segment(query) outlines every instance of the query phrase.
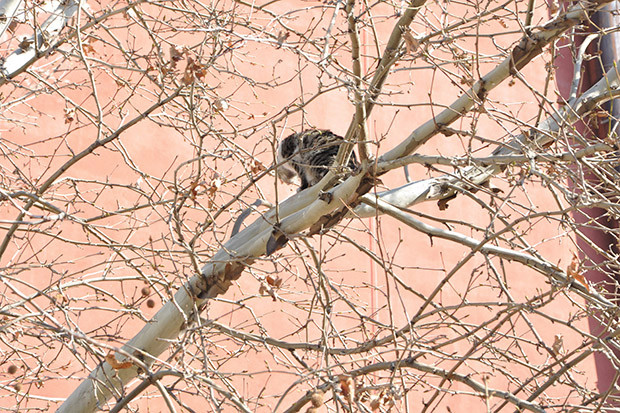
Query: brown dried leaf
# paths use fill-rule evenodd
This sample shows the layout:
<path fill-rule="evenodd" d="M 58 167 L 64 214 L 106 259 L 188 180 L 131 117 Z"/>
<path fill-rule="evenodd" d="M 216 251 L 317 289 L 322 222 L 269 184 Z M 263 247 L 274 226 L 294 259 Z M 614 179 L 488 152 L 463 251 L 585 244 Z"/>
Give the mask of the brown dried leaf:
<path fill-rule="evenodd" d="M 203 80 L 206 75 L 206 66 L 202 65 L 204 64 L 197 63 L 194 67 L 194 74 L 197 79 L 198 77 L 198 80 L 203 81 Z"/>
<path fill-rule="evenodd" d="M 355 383 L 352 377 L 345 375 L 340 375 L 339 378 L 340 382 L 340 386 L 342 394 L 346 397 L 349 403 L 353 403 L 355 396 Z"/>
<path fill-rule="evenodd" d="M 223 181 L 219 178 L 215 178 L 211 183 L 211 184 L 207 190 L 207 192 L 210 197 L 214 196 L 221 187 Z"/>
<path fill-rule="evenodd" d="M 376 396 L 372 398 L 369 405 L 370 405 L 371 410 L 374 412 L 379 410 L 381 406 L 381 400 L 380 396 Z"/>
<path fill-rule="evenodd" d="M 586 279 L 581 273 L 575 275 L 574 279 L 586 287 L 587 290 L 590 291 L 590 289 Z"/>
<path fill-rule="evenodd" d="M 475 81 L 472 76 L 467 75 L 462 77 L 461 76 L 460 83 L 463 84 L 464 84 L 468 86 L 472 86 L 475 82 Z"/>
<path fill-rule="evenodd" d="M 553 353 L 559 356 L 559 355 L 563 355 L 564 351 L 564 345 L 563 338 L 562 334 L 556 334 L 554 340 L 552 347 Z"/>
<path fill-rule="evenodd" d="M 587 290 L 590 291 L 589 285 L 588 285 L 587 281 L 583 275 L 579 270 L 579 266 L 580 262 L 578 257 L 573 251 L 573 257 L 566 271 L 568 277 L 574 279 L 586 287 Z"/>
<path fill-rule="evenodd" d="M 277 295 L 273 288 L 267 285 L 266 283 L 262 282 L 259 288 L 259 294 L 262 295 L 269 294 L 267 295 L 271 296 L 273 301 L 277 301 Z"/>
<path fill-rule="evenodd" d="M 278 33 L 277 42 L 277 48 L 280 48 L 286 39 L 289 37 L 290 33 L 289 32 L 285 32 L 281 31 Z"/>
<path fill-rule="evenodd" d="M 65 124 L 68 124 L 75 120 L 75 108 L 66 108 L 64 109 L 65 115 Z"/>
<path fill-rule="evenodd" d="M 196 180 L 192 182 L 188 191 L 189 193 L 189 198 L 193 200 L 196 200 L 197 194 L 198 194 L 197 187 L 202 183 Z"/>
<path fill-rule="evenodd" d="M 447 210 L 449 206 L 448 203 L 448 201 L 452 198 L 450 198 L 439 199 L 438 204 L 439 210 L 442 211 Z"/>
<path fill-rule="evenodd" d="M 250 169 L 253 174 L 256 174 L 265 170 L 266 169 L 262 164 L 261 162 L 255 159 L 253 159 L 250 165 Z"/>
<path fill-rule="evenodd" d="M 90 53 L 95 54 L 95 50 L 91 43 L 92 42 L 87 41 L 82 43 L 82 49 L 85 54 Z"/>
<path fill-rule="evenodd" d="M 276 278 L 270 277 L 272 276 L 267 276 L 266 279 L 267 284 L 268 284 L 273 287 L 278 288 L 282 285 L 283 280 L 278 276 Z"/>
<path fill-rule="evenodd" d="M 403 38 L 405 42 L 406 49 L 408 54 L 412 54 L 419 48 L 420 44 L 419 40 L 414 37 L 409 30 L 407 30 L 403 32 Z"/>
<path fill-rule="evenodd" d="M 192 83 L 193 81 L 193 76 L 191 72 L 187 70 L 185 70 L 182 79 L 182 83 L 186 85 L 188 85 Z"/>
<path fill-rule="evenodd" d="M 578 257 L 573 251 L 573 257 L 571 261 L 571 262 L 567 268 L 566 272 L 569 277 L 573 277 L 577 272 L 578 274 L 579 261 Z"/>
<path fill-rule="evenodd" d="M 184 84 L 188 85 L 192 83 L 196 80 L 202 81 L 206 73 L 206 66 L 196 61 L 192 58 L 188 56 L 187 59 L 187 64 L 184 72 L 183 79 Z"/>
<path fill-rule="evenodd" d="M 226 99 L 222 98 L 218 98 L 213 101 L 213 107 L 217 112 L 221 112 L 226 111 L 229 107 L 229 105 Z"/>
<path fill-rule="evenodd" d="M 313 407 L 317 408 L 324 404 L 324 395 L 323 391 L 319 390 L 316 390 L 312 395 L 310 400 Z"/>
<path fill-rule="evenodd" d="M 555 0 L 553 0 L 548 2 L 548 10 L 550 15 L 553 15 L 559 11 L 559 2 Z"/>
<path fill-rule="evenodd" d="M 206 74 L 206 67 L 198 62 L 194 61 L 194 59 L 188 56 L 187 59 L 187 63 L 182 80 L 184 84 L 188 85 L 192 83 L 197 79 L 201 81 Z"/>
<path fill-rule="evenodd" d="M 183 51 L 178 50 L 174 45 L 170 47 L 170 57 L 171 65 L 172 69 L 176 68 L 176 63 L 183 59 Z"/>
<path fill-rule="evenodd" d="M 29 48 L 33 42 L 32 40 L 27 37 L 24 37 L 21 41 L 18 46 L 21 50 L 25 51 L 25 50 L 29 49 Z"/>
<path fill-rule="evenodd" d="M 125 369 L 129 368 L 133 366 L 133 362 L 129 360 L 128 361 L 120 362 L 118 361 L 113 353 L 109 353 L 105 358 L 106 362 L 114 369 L 116 370 Z"/>
<path fill-rule="evenodd" d="M 556 175 L 560 173 L 560 172 L 556 166 L 556 165 L 552 163 L 548 165 L 546 173 L 549 175 Z"/>

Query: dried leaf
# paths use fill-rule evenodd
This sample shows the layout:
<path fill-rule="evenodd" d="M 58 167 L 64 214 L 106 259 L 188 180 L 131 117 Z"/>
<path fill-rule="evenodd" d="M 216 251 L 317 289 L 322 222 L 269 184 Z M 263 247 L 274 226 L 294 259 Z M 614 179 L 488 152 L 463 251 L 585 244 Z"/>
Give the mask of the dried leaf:
<path fill-rule="evenodd" d="M 206 74 L 206 67 L 200 63 L 195 61 L 190 57 L 187 58 L 187 63 L 182 80 L 184 84 L 188 85 L 194 82 L 196 79 L 202 81 L 202 80 Z"/>
<path fill-rule="evenodd" d="M 273 287 L 278 288 L 282 285 L 283 280 L 278 276 L 274 279 L 273 277 L 269 276 L 267 276 L 266 279 L 267 284 L 268 284 Z"/>
<path fill-rule="evenodd" d="M 324 395 L 323 391 L 319 390 L 316 390 L 312 395 L 310 400 L 313 407 L 317 408 L 324 404 Z"/>
<path fill-rule="evenodd" d="M 369 405 L 372 411 L 378 411 L 383 407 L 388 409 L 395 405 L 395 401 L 391 392 L 387 392 L 383 389 L 378 395 L 371 397 Z"/>
<path fill-rule="evenodd" d="M 170 59 L 173 63 L 173 64 L 183 59 L 183 52 L 176 48 L 176 46 L 172 45 L 170 48 Z"/>
<path fill-rule="evenodd" d="M 65 115 L 65 124 L 71 123 L 71 122 L 75 120 L 75 108 L 66 108 L 64 109 Z"/>
<path fill-rule="evenodd" d="M 578 273 L 579 261 L 578 257 L 573 251 L 573 256 L 571 262 L 567 268 L 566 272 L 569 277 L 573 277 L 575 275 L 574 274 Z"/>
<path fill-rule="evenodd" d="M 469 75 L 461 77 L 460 82 L 462 84 L 464 84 L 468 86 L 472 86 L 475 82 L 475 80 L 470 76 Z"/>
<path fill-rule="evenodd" d="M 57 304 L 63 306 L 61 305 L 65 305 L 69 303 L 69 299 L 63 294 L 61 293 L 57 293 L 54 295 L 54 299 Z"/>
<path fill-rule="evenodd" d="M 90 41 L 88 41 L 82 43 L 82 49 L 85 54 L 89 53 L 94 54 L 95 54 L 95 50 L 92 45 Z"/>
<path fill-rule="evenodd" d="M 585 278 L 581 273 L 575 275 L 574 279 L 584 285 L 587 290 L 590 291 L 590 289 L 586 279 Z"/>
<path fill-rule="evenodd" d="M 259 295 L 263 295 L 267 294 L 271 296 L 273 301 L 277 301 L 277 295 L 274 289 L 266 284 L 265 282 L 262 282 L 259 288 Z"/>
<path fill-rule="evenodd" d="M 560 173 L 560 172 L 556 166 L 556 165 L 552 163 L 548 165 L 546 173 L 549 175 L 556 175 Z"/>
<path fill-rule="evenodd" d="M 32 39 L 28 38 L 29 37 L 24 37 L 21 41 L 18 46 L 21 50 L 26 51 L 30 47 L 33 42 Z"/>
<path fill-rule="evenodd" d="M 559 2 L 555 0 L 551 0 L 553 1 L 549 1 L 547 5 L 548 6 L 548 10 L 550 15 L 553 15 L 558 12 L 560 8 L 559 6 Z"/>
<path fill-rule="evenodd" d="M 341 392 L 347 399 L 349 403 L 353 403 L 355 396 L 355 383 L 352 377 L 344 375 L 339 376 Z"/>
<path fill-rule="evenodd" d="M 196 64 L 194 68 L 194 73 L 195 77 L 202 81 L 206 75 L 206 66 L 205 66 L 201 64 Z"/>
<path fill-rule="evenodd" d="M 290 35 L 289 32 L 285 32 L 281 31 L 278 33 L 277 42 L 277 48 L 280 48 L 284 42 L 289 36 Z"/>
<path fill-rule="evenodd" d="M 445 199 L 440 199 L 438 202 L 438 206 L 440 211 L 443 211 L 448 209 L 449 205 L 448 206 L 448 201 L 453 198 L 443 198 Z"/>
<path fill-rule="evenodd" d="M 418 49 L 420 44 L 419 40 L 414 37 L 409 30 L 407 30 L 403 32 L 403 38 L 405 42 L 406 48 L 408 54 L 412 54 Z"/>
<path fill-rule="evenodd" d="M 186 84 L 191 84 L 195 79 L 202 81 L 202 80 L 206 74 L 206 66 L 196 61 L 192 58 L 188 56 L 187 59 L 187 64 L 184 72 L 183 81 Z"/>
<path fill-rule="evenodd" d="M 221 187 L 222 183 L 222 181 L 220 178 L 216 178 L 212 180 L 211 184 L 207 190 L 208 196 L 213 197 Z"/>
<path fill-rule="evenodd" d="M 197 188 L 200 184 L 200 182 L 196 181 L 195 181 L 191 183 L 188 193 L 189 191 L 189 198 L 195 201 L 198 193 Z"/>
<path fill-rule="evenodd" d="M 118 361 L 113 353 L 109 353 L 105 358 L 106 361 L 113 369 L 118 370 L 125 369 L 129 368 L 133 366 L 133 362 L 129 360 L 128 361 L 120 362 Z"/>
<path fill-rule="evenodd" d="M 182 78 L 182 83 L 186 85 L 188 85 L 192 83 L 193 81 L 193 77 L 192 72 L 186 69 Z"/>
<path fill-rule="evenodd" d="M 563 355 L 564 351 L 564 344 L 562 334 L 556 334 L 554 340 L 552 347 L 554 354 L 559 355 Z"/>
<path fill-rule="evenodd" d="M 250 165 L 250 169 L 253 174 L 256 174 L 265 170 L 266 169 L 262 164 L 261 162 L 255 159 L 253 159 Z"/>
<path fill-rule="evenodd" d="M 588 291 L 590 291 L 589 285 L 588 285 L 587 281 L 583 275 L 579 270 L 579 266 L 580 262 L 578 257 L 573 251 L 573 257 L 566 271 L 568 277 L 573 279 L 585 286 Z"/>
<path fill-rule="evenodd" d="M 229 105 L 226 99 L 220 98 L 219 98 L 213 101 L 213 108 L 218 112 L 222 112 L 228 109 Z"/>
<path fill-rule="evenodd" d="M 372 398 L 369 405 L 370 405 L 371 410 L 374 412 L 379 410 L 381 406 L 381 401 L 380 397 L 376 396 Z"/>

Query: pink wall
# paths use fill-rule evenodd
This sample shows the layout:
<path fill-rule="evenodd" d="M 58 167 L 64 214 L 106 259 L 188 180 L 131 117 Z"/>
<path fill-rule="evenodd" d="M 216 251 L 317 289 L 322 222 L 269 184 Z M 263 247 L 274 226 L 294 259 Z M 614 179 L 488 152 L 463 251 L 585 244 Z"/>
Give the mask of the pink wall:
<path fill-rule="evenodd" d="M 48 225 L 65 237 L 86 243 L 78 247 L 46 237 L 33 237 L 30 243 L 15 241 L 0 262 L 9 268 L 35 252 L 37 265 L 18 273 L 27 295 L 54 282 L 89 281 L 110 296 L 85 286 L 70 289 L 72 313 L 63 318 L 63 310 L 54 305 L 53 315 L 69 329 L 79 328 L 97 345 L 119 347 L 149 319 L 193 271 L 191 262 L 179 247 L 172 244 L 167 208 L 148 208 L 131 215 L 101 219 L 101 230 L 120 242 L 173 252 L 146 256 L 128 247 L 122 249 L 132 258 L 132 267 L 74 223 L 64 221 Z M 353 299 L 368 303 L 364 315 L 402 328 L 424 302 L 397 284 L 383 269 L 352 246 L 332 245 L 339 230 L 395 265 L 387 265 L 414 290 L 427 296 L 470 250 L 449 242 L 430 238 L 387 217 L 346 222 L 333 233 L 309 240 L 319 252 L 330 254 L 323 271 Z M 181 164 L 195 156 L 196 132 L 162 128 L 147 120 L 134 127 L 118 140 L 122 147 L 111 145 L 71 168 L 64 176 L 111 181 L 115 186 L 80 183 L 80 195 L 110 210 L 145 202 L 137 187 L 160 200 L 175 196 L 169 185 L 177 172 L 178 181 L 187 187 L 196 167 Z M 256 264 L 223 296 L 209 304 L 204 317 L 247 332 L 267 334 L 290 341 L 319 341 L 324 321 L 322 312 L 308 316 L 313 290 L 305 267 L 290 248 L 272 258 Z M 259 43 L 245 42 L 246 60 L 235 61 L 234 70 L 264 80 L 274 77 L 296 80 L 271 88 L 252 88 L 235 76 L 213 70 L 204 82 L 215 88 L 201 104 L 201 115 L 207 113 L 207 102 L 215 96 L 226 97 L 231 107 L 225 113 L 240 131 L 233 140 L 266 166 L 273 162 L 269 141 L 272 131 L 267 121 L 288 106 L 317 92 L 317 71 L 310 66 L 297 78 L 298 61 L 280 49 Z M 464 85 L 451 83 L 451 78 L 419 58 L 410 64 L 418 69 L 409 72 L 399 65 L 386 86 L 391 102 L 416 105 L 410 108 L 378 105 L 367 124 L 378 155 L 385 152 L 461 93 Z M 462 303 L 497 301 L 502 294 L 484 272 L 485 258 L 477 254 L 453 277 L 436 300 L 442 304 L 458 306 L 453 313 L 468 312 L 469 329 L 486 322 L 506 334 L 499 344 L 518 354 L 522 350 L 512 347 L 510 334 L 522 334 L 535 343 L 537 338 L 529 335 L 526 318 L 536 324 L 543 342 L 551 346 L 557 333 L 563 335 L 567 352 L 580 347 L 582 337 L 570 328 L 528 311 L 514 321 L 502 323 L 502 314 L 482 305 L 474 310 Z M 19 128 L 6 122 L 2 132 L 35 154 L 57 154 L 37 163 L 26 156 L 12 159 L 34 175 L 46 176 L 72 153 L 84 149 L 96 136 L 95 126 L 74 130 L 64 122 L 64 100 L 56 94 L 38 96 L 32 103 L 37 124 Z M 250 350 L 248 356 L 217 364 L 229 352 L 238 351 L 248 345 L 213 334 L 210 341 L 189 344 L 190 351 L 206 343 L 206 355 L 218 370 L 235 376 L 230 380 L 245 399 L 267 394 L 266 404 L 253 406 L 257 411 L 272 411 L 279 396 L 300 378 L 295 370 L 285 368 L 281 360 L 291 356 L 282 351 Z M 480 115 L 475 128 L 486 137 L 497 138 L 513 131 L 511 117 L 530 121 L 539 111 L 529 89 L 543 90 L 546 53 L 521 72 L 530 83 L 504 84 L 489 94 L 489 104 L 508 118 Z M 61 399 L 69 395 L 87 373 L 71 353 L 72 344 L 63 339 L 64 347 L 58 345 L 39 355 L 54 367 L 53 372 L 35 373 L 36 357 L 17 361 L 29 394 Z M 326 128 L 344 134 L 355 112 L 345 88 L 338 88 L 317 98 L 304 109 L 303 126 Z M 562 268 L 569 264 L 575 246 L 554 222 L 536 222 L 526 234 L 542 255 Z M 449 201 L 449 208 L 441 212 L 434 201 L 414 207 L 415 211 L 445 220 L 467 220 L 483 228 L 491 224 L 488 211 L 466 196 Z M 503 269 L 515 300 L 521 302 L 548 288 L 546 277 L 515 263 L 495 263 Z M 333 346 L 351 346 L 374 337 L 377 329 L 373 324 L 364 332 L 344 301 L 336 300 L 330 325 L 348 334 Z M 458 393 L 471 390 L 464 385 L 449 383 L 453 393 L 436 402 L 435 411 L 481 411 L 486 405 L 483 399 Z M 407 337 L 430 348 L 436 340 L 458 338 L 463 332 L 444 325 L 436 329 L 434 318 L 424 318 Z M 209 161 L 200 177 L 207 185 L 220 176 L 229 181 L 239 177 L 249 164 L 231 159 Z M 495 368 L 509 370 L 515 377 L 528 375 L 529 366 L 549 362 L 550 355 L 533 344 L 526 350 L 527 364 L 497 357 Z M 465 137 L 439 135 L 423 147 L 422 154 L 460 155 L 471 145 Z M 223 214 L 217 221 L 217 229 L 198 243 L 199 260 L 206 261 L 229 235 L 231 215 Z M 296 190 L 268 177 L 247 193 L 246 202 L 252 202 L 261 190 L 267 200 L 274 201 L 276 184 L 281 198 L 294 194 Z M 530 185 L 527 194 L 516 192 L 513 201 L 534 207 L 552 208 L 554 202 L 540 185 Z M 279 302 L 259 294 L 261 276 L 275 269 L 284 280 Z M 132 96 L 128 87 L 117 90 L 114 80 L 103 75 L 96 79 L 101 100 L 107 103 Z M 184 215 L 187 236 L 210 213 L 206 195 Z M 342 360 L 343 370 L 404 356 L 388 347 L 383 354 Z M 428 388 L 411 390 L 399 403 L 403 411 L 416 411 L 434 393 Z M 0 404 L 6 408 L 26 401 L 9 390 L 16 377 L 6 374 L 5 364 L 0 379 L 5 386 Z M 515 35 L 466 43 L 484 53 L 497 53 L 495 42 L 507 47 L 519 36 Z M 543 309 L 551 317 L 565 318 L 573 303 L 560 295 Z M 277 132 L 285 135 L 302 127 L 301 111 L 277 121 Z M 308 391 L 318 380 L 305 378 L 306 382 L 289 393 L 278 412 Z M 152 286 L 155 308 L 148 308 L 139 290 L 145 285 L 140 273 L 157 282 Z M 153 397 L 134 404 L 141 409 L 159 411 L 163 405 L 156 390 L 148 390 Z M 67 96 L 93 109 L 92 97 L 84 94 L 85 86 L 67 90 Z M 401 169 L 382 176 L 383 187 L 391 188 L 405 183 Z M 461 339 L 441 350 L 465 355 L 474 344 Z M 514 390 L 516 383 L 507 383 L 504 377 L 487 375 L 489 387 Z M 229 199 L 240 184 L 230 184 L 211 201 L 217 206 Z M 473 361 L 464 370 L 480 379 L 490 366 Z M 81 203 L 71 212 L 86 219 L 102 213 Z M 579 364 L 584 381 L 594 380 L 594 360 Z M 409 168 L 415 180 L 438 174 L 420 165 Z M 363 54 L 374 54 L 371 33 L 363 32 Z M 378 37 L 385 40 L 394 21 L 378 24 Z M 319 370 L 324 364 L 320 354 L 314 354 L 304 361 Z M 36 337 L 9 338 L 25 347 L 39 343 Z M 204 399 L 189 397 L 183 400 L 194 409 L 204 408 Z M 504 174 L 493 182 L 507 194 L 511 188 Z M 147 175 L 141 176 L 124 161 L 123 151 L 130 155 L 138 168 Z M 77 350 L 91 369 L 101 360 Z M 214 125 L 230 133 L 230 126 L 216 113 Z M 63 191 L 70 193 L 70 184 L 58 188 L 59 203 L 71 204 L 71 199 L 61 200 Z M 177 44 L 191 44 L 193 37 L 187 33 L 174 39 Z M 4 286 L 2 306 L 17 299 Z M 16 213 L 10 206 L 3 206 L 2 219 L 12 219 Z M 451 126 L 465 131 L 471 127 L 471 119 Z M 207 148 L 216 151 L 218 139 L 207 136 Z M 128 104 L 122 109 L 129 119 L 138 110 Z M 111 112 L 106 120 L 113 128 L 121 121 Z M 203 360 L 180 360 L 199 370 Z M 151 104 L 140 97 L 132 104 L 141 109 Z M 499 23 L 480 28 L 488 33 L 498 31 Z M 0 344 L 6 359 L 13 360 L 7 344 Z M 439 386 L 439 379 L 421 375 L 420 379 Z M 550 396 L 564 397 L 563 389 L 549 389 Z M 430 31 L 420 20 L 412 26 L 418 31 Z M 51 306 L 46 296 L 35 299 L 43 307 Z M 292 8 L 294 3 L 274 4 L 274 9 Z M 44 406 L 46 401 L 29 400 L 28 406 Z M 573 322 L 578 328 L 587 329 L 586 319 Z M 488 62 L 478 69 L 483 74 L 494 66 Z M 342 65 L 350 65 L 346 53 L 340 51 Z M 374 62 L 366 57 L 361 64 L 367 70 Z M 51 274 L 43 263 L 52 263 L 56 272 Z M 301 18 L 290 24 L 302 26 L 308 22 Z M 439 366 L 449 370 L 453 362 L 448 360 Z M 315 9 L 304 18 L 321 17 Z M 465 233 L 481 240 L 480 231 Z M 135 224 L 136 231 L 129 236 L 128 225 Z M 363 231 L 368 227 L 379 242 Z M 290 304 L 301 296 L 303 305 Z M 132 304 L 119 314 L 124 302 Z M 52 135 L 57 139 L 37 144 Z M 235 213 L 245 206 L 234 204 Z M 489 147 L 475 153 L 488 154 Z M 517 219 L 519 211 L 506 219 Z M 387 14 L 391 7 L 379 8 Z"/>

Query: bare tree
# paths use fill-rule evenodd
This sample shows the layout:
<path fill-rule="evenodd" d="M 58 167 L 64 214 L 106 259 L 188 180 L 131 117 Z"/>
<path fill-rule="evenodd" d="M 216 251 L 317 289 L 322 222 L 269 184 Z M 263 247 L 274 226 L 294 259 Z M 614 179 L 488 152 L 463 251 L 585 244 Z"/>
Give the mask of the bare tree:
<path fill-rule="evenodd" d="M 73 412 L 146 408 L 197 411 L 442 411 L 466 406 L 483 411 L 612 411 L 619 402 L 615 384 L 600 390 L 590 374 L 595 352 L 619 368 L 616 281 L 618 232 L 602 221 L 618 217 L 617 127 L 601 138 L 574 127 L 595 118 L 613 126 L 618 120 L 601 106 L 619 96 L 620 80 L 615 66 L 584 92 L 580 86 L 581 62 L 601 58 L 565 39 L 608 1 L 578 2 L 568 8 L 533 2 L 335 1 L 331 2 L 159 1 L 108 2 L 7 0 L 0 3 L 2 121 L 0 207 L 2 407 Z M 331 128 L 345 136 L 333 168 L 318 184 L 299 192 L 277 181 L 277 141 L 293 132 L 311 128 Z M 553 54 L 556 47 L 570 47 L 576 63 L 570 99 L 559 98 L 554 81 Z M 615 245 L 600 245 L 583 235 L 591 227 L 605 228 Z M 582 274 L 594 268 L 607 276 L 603 282 L 591 283 Z M 342 174 L 354 148 L 360 167 Z M 587 317 L 597 319 L 602 333 L 589 333 Z M 587 39 L 594 42 L 617 28 L 608 26 Z M 598 255 L 596 259 L 578 247 L 577 238 Z M 593 207 L 604 212 L 588 220 Z"/>

